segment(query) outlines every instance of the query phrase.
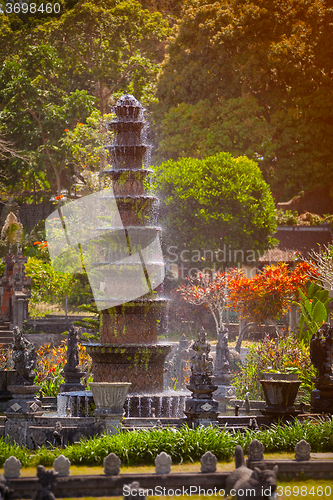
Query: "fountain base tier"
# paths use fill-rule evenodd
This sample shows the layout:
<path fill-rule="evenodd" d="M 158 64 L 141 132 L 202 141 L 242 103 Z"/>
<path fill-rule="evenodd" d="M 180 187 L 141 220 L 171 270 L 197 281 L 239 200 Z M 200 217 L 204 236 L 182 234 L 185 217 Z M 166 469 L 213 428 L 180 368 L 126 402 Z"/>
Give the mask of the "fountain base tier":
<path fill-rule="evenodd" d="M 163 381 L 164 365 L 165 359 L 171 350 L 171 346 L 154 344 L 147 345 L 137 344 L 125 344 L 121 345 L 107 344 L 86 344 L 87 353 L 92 357 L 93 362 L 94 382 L 129 382 L 132 384 L 130 388 L 130 393 L 143 393 L 150 394 L 163 391 Z"/>

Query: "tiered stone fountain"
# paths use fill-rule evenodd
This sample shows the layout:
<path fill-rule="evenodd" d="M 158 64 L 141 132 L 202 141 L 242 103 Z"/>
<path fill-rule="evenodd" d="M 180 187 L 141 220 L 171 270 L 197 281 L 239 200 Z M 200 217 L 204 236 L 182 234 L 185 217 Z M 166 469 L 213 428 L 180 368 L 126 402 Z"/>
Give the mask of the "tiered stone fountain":
<path fill-rule="evenodd" d="M 147 394 L 159 393 L 163 391 L 164 361 L 172 346 L 157 344 L 158 327 L 165 309 L 166 300 L 157 297 L 153 289 L 164 280 L 164 265 L 159 240 L 160 228 L 154 224 L 154 208 L 158 200 L 146 192 L 145 186 L 152 171 L 143 167 L 143 159 L 148 147 L 142 143 L 141 135 L 145 124 L 142 105 L 133 97 L 127 94 L 119 99 L 114 108 L 116 119 L 108 125 L 115 133 L 114 143 L 108 147 L 113 167 L 103 171 L 106 186 L 111 185 L 123 226 L 121 231 L 111 225 L 103 228 L 103 234 L 109 233 L 113 238 L 109 239 L 108 262 L 108 275 L 103 286 L 104 298 L 97 299 L 96 303 L 107 304 L 106 308 L 101 310 L 101 344 L 87 344 L 87 351 L 93 359 L 94 382 L 131 382 L 130 393 Z M 99 273 L 100 263 L 95 266 Z M 137 293 L 136 298 L 129 300 Z"/>

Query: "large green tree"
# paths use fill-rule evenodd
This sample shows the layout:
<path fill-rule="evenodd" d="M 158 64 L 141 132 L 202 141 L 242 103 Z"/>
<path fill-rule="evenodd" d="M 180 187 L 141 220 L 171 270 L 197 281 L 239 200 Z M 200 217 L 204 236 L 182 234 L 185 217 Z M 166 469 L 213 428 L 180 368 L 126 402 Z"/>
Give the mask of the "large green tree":
<path fill-rule="evenodd" d="M 203 159 L 184 158 L 178 161 L 169 160 L 156 167 L 156 183 L 162 200 L 161 221 L 165 230 L 163 239 L 166 246 L 166 258 L 173 263 L 182 260 L 195 262 L 197 269 L 207 265 L 205 260 L 234 265 L 238 262 L 253 265 L 260 253 L 275 244 L 272 236 L 276 228 L 276 219 L 273 199 L 269 188 L 257 164 L 245 156 L 236 158 L 227 153 L 220 153 Z"/>
<path fill-rule="evenodd" d="M 333 180 L 333 166 L 330 142 L 333 131 L 333 83 L 332 79 L 333 49 L 333 9 L 330 2 L 322 0 L 190 0 L 185 2 L 181 19 L 168 48 L 168 55 L 159 80 L 158 95 L 160 102 L 156 115 L 158 121 L 162 121 L 160 155 L 165 158 L 189 154 L 172 122 L 181 123 L 182 135 L 189 134 L 192 156 L 202 156 L 213 147 L 236 154 L 246 153 L 257 160 L 276 197 L 286 197 L 316 186 L 325 185 Z M 203 126 L 203 130 L 197 142 L 198 128 Z M 238 129 L 231 122 L 239 118 Z M 231 112 L 236 103 L 238 116 Z M 249 101 L 253 110 L 249 114 Z M 198 115 L 206 113 L 206 118 Z"/>
<path fill-rule="evenodd" d="M 161 43 L 169 33 L 168 24 L 158 12 L 152 13 L 145 9 L 135 0 L 99 0 L 92 2 L 85 0 L 79 0 L 74 8 L 70 9 L 58 20 L 53 20 L 42 27 L 48 37 L 57 48 L 62 59 L 67 67 L 68 82 L 70 86 L 87 90 L 90 94 L 95 95 L 97 105 L 103 115 L 109 112 L 112 101 L 112 94 L 118 92 L 127 92 L 135 94 L 136 98 L 149 102 L 153 97 L 158 67 L 158 63 L 162 61 L 164 53 Z"/>
<path fill-rule="evenodd" d="M 48 44 L 39 44 L 27 48 L 20 56 L 14 55 L 6 59 L 2 66 L 0 74 L 0 100 L 1 104 L 0 119 L 0 131 L 12 140 L 17 148 L 25 153 L 25 160 L 15 157 L 2 161 L 2 168 L 9 188 L 14 187 L 17 192 L 34 184 L 44 188 L 51 187 L 52 191 L 60 195 L 61 189 L 70 186 L 73 171 L 69 170 L 63 141 L 65 130 L 75 126 L 77 122 L 89 116 L 94 107 L 94 97 L 88 95 L 86 91 L 75 91 L 68 94 L 59 86 L 59 75 L 62 69 L 62 62 L 55 49 Z"/>
<path fill-rule="evenodd" d="M 2 29 L 0 36 L 2 44 L 0 51 L 0 132 L 6 140 L 11 142 L 25 154 L 26 162 L 19 158 L 7 159 L 1 162 L 2 177 L 6 179 L 6 189 L 21 194 L 43 189 L 59 194 L 62 188 L 70 189 L 75 173 L 79 174 L 83 167 L 75 154 L 70 139 L 74 138 L 77 146 L 84 150 L 85 144 L 78 145 L 79 134 L 70 134 L 79 123 L 84 123 L 94 109 L 99 109 L 101 114 L 108 112 L 118 94 L 132 92 L 146 103 L 153 99 L 158 63 L 163 57 L 163 46 L 161 41 L 168 33 L 167 23 L 159 13 L 151 13 L 143 8 L 136 0 L 107 0 L 92 2 L 79 0 L 74 2 L 61 2 L 63 8 L 59 16 L 36 16 L 36 22 L 15 14 L 3 15 L 0 21 Z"/>

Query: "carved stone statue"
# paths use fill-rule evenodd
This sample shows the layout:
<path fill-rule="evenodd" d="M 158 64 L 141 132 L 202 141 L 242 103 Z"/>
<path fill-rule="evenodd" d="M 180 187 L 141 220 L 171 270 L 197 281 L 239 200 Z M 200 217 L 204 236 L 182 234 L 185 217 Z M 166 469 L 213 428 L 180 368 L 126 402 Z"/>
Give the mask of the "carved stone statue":
<path fill-rule="evenodd" d="M 217 334 L 218 341 L 216 347 L 216 352 L 215 369 L 214 373 L 215 377 L 222 374 L 231 373 L 230 368 L 230 364 L 228 358 L 229 351 L 228 344 L 228 331 L 222 331 Z"/>
<path fill-rule="evenodd" d="M 206 337 L 207 337 L 206 333 L 203 328 L 202 328 L 199 334 L 199 339 L 193 343 L 192 349 L 197 353 L 191 358 L 191 370 L 192 374 L 199 375 L 206 375 L 210 376 L 213 375 L 213 357 L 209 354 L 210 350 L 210 345 L 207 341 Z"/>
<path fill-rule="evenodd" d="M 84 385 L 80 383 L 80 379 L 84 376 L 84 373 L 80 372 L 79 361 L 79 354 L 78 341 L 80 340 L 80 336 L 81 328 L 73 326 L 69 330 L 67 340 L 67 361 L 65 365 L 63 370 L 63 374 L 65 379 L 65 383 L 60 386 L 60 392 L 67 392 L 73 390 L 83 390 L 85 389 Z"/>
<path fill-rule="evenodd" d="M 313 334 L 310 343 L 310 356 L 313 366 L 317 369 L 318 375 L 314 380 L 316 388 L 311 394 L 311 411 L 318 413 L 333 413 L 333 327 L 325 322 L 315 334 Z"/>
<path fill-rule="evenodd" d="M 186 401 L 186 407 L 184 412 L 187 417 L 187 423 L 192 426 L 202 425 L 207 426 L 217 422 L 218 410 L 218 402 L 212 398 L 212 394 L 218 387 L 214 384 L 213 371 L 213 359 L 210 353 L 210 345 L 206 337 L 206 333 L 202 327 L 198 340 L 194 342 L 192 349 L 196 352 L 191 359 L 191 372 L 190 383 L 186 386 L 192 393 L 192 397 Z"/>
<path fill-rule="evenodd" d="M 22 333 L 18 327 L 13 327 L 13 341 L 12 346 L 13 350 L 12 359 L 14 363 L 14 367 L 17 372 L 16 384 L 26 386 L 34 384 L 35 372 L 37 357 L 34 346 L 26 339 L 22 337 Z"/>
<path fill-rule="evenodd" d="M 64 367 L 64 372 L 69 371 L 73 371 L 78 370 L 79 360 L 79 355 L 78 342 L 80 339 L 80 327 L 72 326 L 68 332 L 67 343 L 67 362 Z"/>
<path fill-rule="evenodd" d="M 46 470 L 44 466 L 38 464 L 37 469 L 37 474 L 39 485 L 38 489 L 36 493 L 33 498 L 33 500 L 56 500 L 56 498 L 52 491 L 53 488 L 57 479 L 57 473 L 53 470 Z"/>
<path fill-rule="evenodd" d="M 317 369 L 318 373 L 317 382 L 326 384 L 333 382 L 333 328 L 326 322 L 314 335 L 313 333 L 310 343 L 310 356 L 313 366 Z"/>

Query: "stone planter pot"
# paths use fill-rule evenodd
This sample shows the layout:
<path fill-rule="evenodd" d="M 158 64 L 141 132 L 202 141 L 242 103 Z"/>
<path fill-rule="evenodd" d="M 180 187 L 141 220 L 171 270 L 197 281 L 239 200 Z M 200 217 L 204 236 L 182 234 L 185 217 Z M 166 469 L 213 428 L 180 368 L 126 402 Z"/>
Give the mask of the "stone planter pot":
<path fill-rule="evenodd" d="M 129 388 L 132 383 L 122 382 L 92 382 L 90 385 L 96 406 L 95 415 L 119 415 L 123 416 L 124 410 L 123 408 Z"/>
<path fill-rule="evenodd" d="M 94 414 L 97 424 L 101 426 L 102 431 L 107 431 L 112 434 L 116 433 L 121 428 L 121 424 L 124 414 L 124 403 L 131 383 L 123 382 L 92 382 L 90 385 L 96 407 Z"/>
<path fill-rule="evenodd" d="M 285 415 L 296 415 L 297 413 L 294 404 L 301 381 L 293 380 L 275 380 L 272 379 L 268 380 L 259 380 L 263 387 L 266 404 L 265 409 L 260 411 L 264 414 L 276 415 L 278 416 Z"/>
<path fill-rule="evenodd" d="M 298 374 L 296 373 L 280 373 L 266 372 L 264 373 L 263 374 L 263 380 L 281 380 L 294 381 L 298 380 Z"/>

